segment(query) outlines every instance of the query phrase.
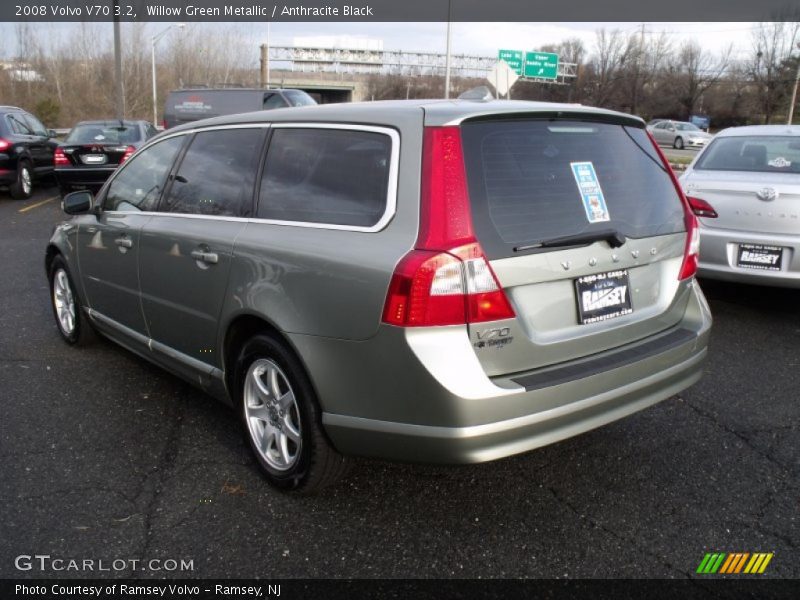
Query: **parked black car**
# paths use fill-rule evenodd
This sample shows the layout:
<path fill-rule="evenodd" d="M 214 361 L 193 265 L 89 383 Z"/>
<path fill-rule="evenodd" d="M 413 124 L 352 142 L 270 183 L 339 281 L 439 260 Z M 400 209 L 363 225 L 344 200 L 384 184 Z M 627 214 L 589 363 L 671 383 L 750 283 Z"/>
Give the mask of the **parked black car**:
<path fill-rule="evenodd" d="M 171 91 L 166 100 L 163 125 L 165 129 L 202 119 L 219 116 L 290 107 L 310 106 L 318 103 L 304 91 L 297 89 L 258 89 L 236 88 L 196 88 Z"/>
<path fill-rule="evenodd" d="M 54 169 L 54 154 L 57 143 L 54 139 L 55 132 L 46 128 L 37 118 L 20 108 L 9 106 L 0 106 L 0 188 L 7 188 L 12 198 L 25 199 L 32 195 L 34 182 L 44 177 L 51 176 Z"/>
<path fill-rule="evenodd" d="M 144 142 L 158 133 L 156 129 L 151 123 L 141 120 L 99 120 L 81 122 L 74 126 L 63 143 L 55 150 L 55 171 L 62 195 L 76 188 L 89 189 L 96 191 L 102 186 L 114 170 L 136 151 Z"/>

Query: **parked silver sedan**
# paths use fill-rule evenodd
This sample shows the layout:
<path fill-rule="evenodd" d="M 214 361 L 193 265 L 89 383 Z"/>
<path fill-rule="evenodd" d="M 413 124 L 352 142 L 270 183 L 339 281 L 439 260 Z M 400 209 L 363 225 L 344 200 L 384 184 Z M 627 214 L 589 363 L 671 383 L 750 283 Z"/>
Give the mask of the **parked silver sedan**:
<path fill-rule="evenodd" d="M 714 137 L 710 134 L 705 132 L 692 123 L 667 120 L 663 120 L 648 126 L 648 130 L 654 138 L 659 144 L 672 146 L 677 149 L 690 148 L 702 148 Z"/>
<path fill-rule="evenodd" d="M 699 275 L 711 278 L 778 286 L 800 287 L 800 126 L 773 125 L 731 128 L 718 134 L 712 143 L 699 154 L 681 178 L 681 184 L 700 223 L 701 245 Z"/>

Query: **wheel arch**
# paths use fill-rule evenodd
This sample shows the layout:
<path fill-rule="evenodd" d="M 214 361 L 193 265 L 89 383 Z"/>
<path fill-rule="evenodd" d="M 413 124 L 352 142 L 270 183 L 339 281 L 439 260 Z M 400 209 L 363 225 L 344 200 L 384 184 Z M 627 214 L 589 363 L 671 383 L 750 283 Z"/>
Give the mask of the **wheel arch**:
<path fill-rule="evenodd" d="M 302 367 L 316 394 L 319 399 L 314 381 L 303 358 L 288 336 L 271 322 L 261 315 L 245 312 L 236 315 L 227 323 L 222 341 L 222 358 L 225 387 L 232 402 L 236 402 L 233 385 L 236 355 L 245 342 L 257 334 L 267 334 L 279 340 L 294 356 Z"/>

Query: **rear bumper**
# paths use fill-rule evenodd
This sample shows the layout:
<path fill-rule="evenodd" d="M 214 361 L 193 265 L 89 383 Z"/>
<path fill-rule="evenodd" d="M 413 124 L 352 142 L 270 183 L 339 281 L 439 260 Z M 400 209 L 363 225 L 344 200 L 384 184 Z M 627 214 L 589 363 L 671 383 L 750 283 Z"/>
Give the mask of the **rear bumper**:
<path fill-rule="evenodd" d="M 427 348 L 407 330 L 384 327 L 372 341 L 356 342 L 357 348 L 339 347 L 339 354 L 311 346 L 320 343 L 292 336 L 301 355 L 307 362 L 323 406 L 323 424 L 334 445 L 343 453 L 419 462 L 450 463 L 473 463 L 493 460 L 537 448 L 607 424 L 670 397 L 696 382 L 701 377 L 712 318 L 698 285 L 692 283 L 689 292 L 691 296 L 684 320 L 674 329 L 689 332 L 677 342 L 665 346 L 662 352 L 652 351 L 636 356 L 636 347 L 654 343 L 652 338 L 583 361 L 587 368 L 575 376 L 564 378 L 565 364 L 553 368 L 552 384 L 543 386 L 537 371 L 538 384 L 527 388 L 517 383 L 534 374 L 516 374 L 511 378 L 488 378 L 482 373 L 464 328 L 443 328 L 435 335 L 446 341 L 437 351 L 432 342 Z M 613 360 L 617 353 L 629 353 L 626 361 Z M 399 347 L 402 342 L 413 357 L 404 356 Z M 609 367 L 599 371 L 590 367 L 605 362 Z M 327 356 L 325 363 L 315 356 L 322 350 Z"/>
<path fill-rule="evenodd" d="M 16 161 L 12 161 L 11 157 L 8 154 L 0 153 L 0 186 L 4 186 L 12 184 L 17 180 L 17 172 Z"/>
<path fill-rule="evenodd" d="M 782 287 L 800 288 L 800 236 L 774 234 L 752 233 L 703 227 L 700 231 L 701 238 L 699 270 L 698 275 L 705 278 L 744 283 Z M 738 247 L 742 243 L 755 244 L 784 247 L 781 271 L 773 271 L 743 268 L 737 266 Z"/>
<path fill-rule="evenodd" d="M 111 167 L 98 167 L 86 168 L 78 167 L 56 168 L 55 172 L 57 180 L 60 186 L 65 187 L 75 186 L 76 187 L 88 187 L 97 188 L 101 187 L 116 169 L 116 165 Z"/>

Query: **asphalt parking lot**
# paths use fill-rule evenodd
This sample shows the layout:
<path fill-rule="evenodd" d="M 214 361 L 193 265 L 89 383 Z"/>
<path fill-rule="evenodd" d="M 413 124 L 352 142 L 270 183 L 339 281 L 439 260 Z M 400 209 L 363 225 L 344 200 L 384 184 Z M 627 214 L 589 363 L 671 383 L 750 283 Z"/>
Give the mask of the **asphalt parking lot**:
<path fill-rule="evenodd" d="M 704 283 L 715 318 L 705 379 L 683 394 L 617 423 L 525 455 L 483 465 L 455 468 L 420 466 L 361 460 L 346 481 L 315 498 L 282 495 L 265 485 L 243 442 L 237 421 L 231 410 L 106 340 L 80 351 L 66 346 L 58 336 L 49 304 L 42 254 L 54 223 L 63 219 L 53 187 L 22 203 L 0 193 L 0 396 L 3 402 L 0 423 L 0 577 L 83 576 L 87 573 L 17 571 L 14 557 L 28 553 L 80 559 L 190 559 L 194 568 L 190 573 L 121 570 L 120 576 L 273 577 L 692 577 L 705 552 L 775 552 L 764 577 L 800 577 L 800 291 Z"/>

